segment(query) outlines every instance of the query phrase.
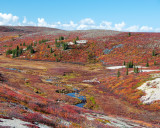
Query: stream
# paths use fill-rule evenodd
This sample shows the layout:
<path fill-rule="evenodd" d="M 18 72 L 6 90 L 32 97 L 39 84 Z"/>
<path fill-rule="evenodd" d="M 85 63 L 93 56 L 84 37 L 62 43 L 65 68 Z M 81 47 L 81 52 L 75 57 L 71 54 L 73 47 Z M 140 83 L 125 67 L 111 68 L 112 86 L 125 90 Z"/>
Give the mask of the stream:
<path fill-rule="evenodd" d="M 81 96 L 79 93 L 80 91 L 79 90 L 75 90 L 75 92 L 65 94 L 67 95 L 74 98 L 77 98 L 82 101 L 82 102 L 75 105 L 75 106 L 83 108 L 86 103 L 86 97 L 85 96 Z"/>

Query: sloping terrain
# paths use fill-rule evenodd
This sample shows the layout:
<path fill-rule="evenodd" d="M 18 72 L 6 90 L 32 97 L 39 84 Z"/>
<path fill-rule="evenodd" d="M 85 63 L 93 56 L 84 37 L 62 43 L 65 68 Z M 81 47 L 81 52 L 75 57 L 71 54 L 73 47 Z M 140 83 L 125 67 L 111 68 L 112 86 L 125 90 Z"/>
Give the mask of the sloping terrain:
<path fill-rule="evenodd" d="M 6 127 L 16 119 L 22 127 L 82 127 L 86 128 L 91 127 L 99 128 L 108 127 L 160 127 L 160 102 L 158 92 L 159 91 L 160 61 L 159 53 L 160 49 L 160 33 L 135 33 L 121 32 L 106 30 L 67 31 L 49 28 L 37 27 L 19 27 L 1 26 L 0 29 L 0 58 L 0 126 Z"/>

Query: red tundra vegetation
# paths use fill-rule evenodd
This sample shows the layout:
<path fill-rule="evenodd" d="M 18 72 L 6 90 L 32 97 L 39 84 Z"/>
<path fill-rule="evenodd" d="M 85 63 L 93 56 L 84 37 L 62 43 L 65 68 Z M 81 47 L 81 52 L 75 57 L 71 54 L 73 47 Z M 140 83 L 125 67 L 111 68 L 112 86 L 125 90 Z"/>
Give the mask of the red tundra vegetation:
<path fill-rule="evenodd" d="M 134 33 L 100 30 L 72 31 L 66 31 L 52 28 L 34 27 L 6 27 L 0 27 L 0 54 L 0 126 L 5 127 L 9 126 L 9 123 L 4 126 L 3 121 L 13 121 L 17 119 L 26 123 L 22 126 L 31 127 L 55 127 L 85 128 L 92 127 L 96 128 L 111 127 L 160 127 L 160 101 L 157 94 L 156 100 L 147 104 L 140 99 L 143 97 L 148 96 L 145 90 L 137 89 L 143 84 L 150 80 L 148 87 L 149 89 L 151 82 L 160 76 L 160 72 L 159 68 L 160 62 L 159 51 L 160 33 Z M 158 89 L 159 83 L 154 82 L 154 94 Z"/>

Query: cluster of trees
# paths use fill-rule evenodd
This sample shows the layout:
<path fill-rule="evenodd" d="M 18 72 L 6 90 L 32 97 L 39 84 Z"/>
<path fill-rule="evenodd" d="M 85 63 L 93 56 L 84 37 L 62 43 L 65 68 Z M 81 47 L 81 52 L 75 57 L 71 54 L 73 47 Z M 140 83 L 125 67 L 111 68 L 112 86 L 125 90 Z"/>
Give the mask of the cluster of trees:
<path fill-rule="evenodd" d="M 64 38 L 65 37 L 61 36 L 59 38 L 60 42 L 62 40 L 64 40 Z"/>
<path fill-rule="evenodd" d="M 128 75 L 128 70 L 129 68 L 133 68 L 134 73 L 139 73 L 139 69 L 138 66 L 137 66 L 132 62 L 134 61 L 130 61 L 126 64 L 125 60 L 123 63 L 123 65 L 126 65 L 126 75 Z M 120 71 L 118 69 L 117 73 L 117 77 L 120 77 Z M 149 63 L 147 59 L 146 66 L 147 67 L 149 67 Z M 154 61 L 154 65 L 156 65 L 156 61 Z"/>
<path fill-rule="evenodd" d="M 35 53 L 35 51 L 32 46 L 33 44 L 31 42 L 31 44 L 27 46 L 27 50 L 31 50 L 30 51 L 31 54 Z"/>
<path fill-rule="evenodd" d="M 10 49 L 6 51 L 6 55 L 12 54 L 12 58 L 18 57 L 23 53 L 23 49 L 21 47 L 20 49 L 18 45 L 16 48 L 17 49 L 11 49 L 13 50 Z"/>
<path fill-rule="evenodd" d="M 47 39 L 43 39 L 39 41 L 39 45 L 40 44 L 50 41 Z"/>
<path fill-rule="evenodd" d="M 18 57 L 22 55 L 23 53 L 23 48 L 19 48 L 18 44 L 16 48 L 17 49 L 9 49 L 6 51 L 6 55 L 8 55 L 12 54 L 12 58 Z M 29 45 L 27 45 L 27 49 L 28 51 L 29 49 L 31 54 L 35 53 L 35 51 L 32 46 L 33 44 L 32 43 Z M 23 46 L 26 45 L 24 41 Z M 22 44 L 21 43 L 21 45 L 22 45 Z"/>
<path fill-rule="evenodd" d="M 62 45 L 63 50 L 67 50 L 69 48 L 67 43 L 62 41 L 60 42 L 57 41 L 57 39 L 55 39 L 55 44 L 57 48 L 61 47 Z"/>

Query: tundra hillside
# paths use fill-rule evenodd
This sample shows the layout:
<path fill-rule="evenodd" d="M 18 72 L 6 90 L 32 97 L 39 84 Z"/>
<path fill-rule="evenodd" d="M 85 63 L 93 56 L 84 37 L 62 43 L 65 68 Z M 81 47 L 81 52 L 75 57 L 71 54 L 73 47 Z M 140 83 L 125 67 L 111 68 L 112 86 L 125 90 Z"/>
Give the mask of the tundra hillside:
<path fill-rule="evenodd" d="M 64 127 L 77 128 L 85 128 L 94 127 L 92 128 L 119 127 L 151 127 L 156 128 L 160 127 L 160 74 L 160 33 L 138 33 L 122 32 L 107 30 L 90 30 L 68 31 L 52 28 L 25 26 L 27 27 L 14 26 L 0 26 L 0 127 L 11 127 L 48 128 L 55 127 L 60 128 Z"/>

